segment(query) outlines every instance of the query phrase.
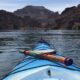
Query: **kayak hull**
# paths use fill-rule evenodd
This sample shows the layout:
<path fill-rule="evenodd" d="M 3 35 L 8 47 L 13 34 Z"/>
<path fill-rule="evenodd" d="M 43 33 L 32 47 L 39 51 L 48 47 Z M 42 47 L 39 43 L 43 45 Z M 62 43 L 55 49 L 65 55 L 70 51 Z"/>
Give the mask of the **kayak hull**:
<path fill-rule="evenodd" d="M 43 80 L 49 78 L 51 78 L 59 80 L 80 80 L 80 73 L 78 71 L 74 71 L 63 68 L 52 66 L 48 66 L 50 65 L 46 66 L 45 66 L 32 69 L 26 70 L 13 74 L 5 79 L 3 80 Z M 49 76 L 48 72 L 50 69 L 51 73 Z M 66 77 L 66 75 L 67 75 L 67 76 Z"/>
<path fill-rule="evenodd" d="M 75 70 L 76 68 L 72 66 L 66 67 L 67 66 L 62 66 L 63 64 L 54 63 L 49 61 L 43 60 L 35 60 L 32 56 L 33 60 L 29 60 L 28 62 L 28 59 L 32 57 L 28 56 L 23 60 L 25 61 L 23 61 L 9 74 L 10 75 L 3 80 L 44 80 L 48 79 L 49 80 L 49 79 L 58 80 L 80 80 L 80 72 Z M 72 67 L 74 70 L 71 70 Z M 50 74 L 47 72 L 50 71 Z"/>
<path fill-rule="evenodd" d="M 31 56 L 26 56 L 24 60 L 17 66 L 13 69 L 11 73 L 9 73 L 7 77 L 2 80 L 80 80 L 80 68 L 76 67 L 73 65 L 69 66 L 65 66 L 64 64 L 57 62 L 53 62 L 46 60 L 39 59 Z M 51 49 L 50 45 L 44 42 L 39 42 L 35 48 L 32 50 L 44 50 Z"/>

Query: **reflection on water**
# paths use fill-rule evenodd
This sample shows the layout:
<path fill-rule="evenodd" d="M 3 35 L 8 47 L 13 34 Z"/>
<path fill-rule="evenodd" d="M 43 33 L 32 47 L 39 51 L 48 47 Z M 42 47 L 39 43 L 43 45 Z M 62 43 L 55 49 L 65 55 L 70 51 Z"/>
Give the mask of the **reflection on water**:
<path fill-rule="evenodd" d="M 80 65 L 80 52 L 79 54 L 80 48 L 80 31 L 70 31 L 54 30 L 56 31 L 52 30 L 46 31 L 40 30 L 42 31 L 37 31 L 33 30 L 35 31 L 27 30 L 29 31 L 14 31 L 4 32 L 0 32 L 0 78 L 1 78 L 7 73 L 11 70 L 12 70 L 13 67 L 17 65 L 17 63 L 21 61 L 24 57 L 24 55 L 19 53 L 18 50 L 21 49 L 31 49 L 38 40 L 42 38 L 48 41 L 52 46 L 54 45 L 56 49 L 58 54 L 61 54 L 65 56 L 71 56 L 69 57 L 74 58 L 74 62 L 78 65 L 80 66 L 79 63 Z"/>

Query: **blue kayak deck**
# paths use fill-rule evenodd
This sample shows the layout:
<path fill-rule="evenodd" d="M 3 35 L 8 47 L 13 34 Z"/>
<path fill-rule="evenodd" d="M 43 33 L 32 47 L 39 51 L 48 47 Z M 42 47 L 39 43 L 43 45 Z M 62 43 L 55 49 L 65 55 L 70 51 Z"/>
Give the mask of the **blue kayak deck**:
<path fill-rule="evenodd" d="M 37 68 L 44 66 L 54 66 L 64 68 L 71 70 L 80 71 L 80 68 L 79 68 L 74 65 L 69 66 L 65 66 L 64 64 L 57 62 L 53 62 L 46 60 L 44 60 L 36 58 L 29 56 L 25 57 L 25 58 L 21 63 L 20 62 L 18 66 L 14 68 L 14 69 L 10 74 L 18 73 L 19 72 L 32 69 Z"/>
<path fill-rule="evenodd" d="M 23 71 L 32 69 L 44 66 L 53 66 L 65 68 L 71 70 L 73 70 L 80 71 L 80 68 L 76 67 L 74 64 L 70 66 L 65 66 L 64 64 L 57 62 L 52 62 L 47 60 L 43 60 L 35 57 L 29 56 L 27 55 L 23 61 L 17 66 L 16 66 L 10 74 L 12 74 Z M 43 40 L 42 40 L 38 41 L 38 42 L 32 50 L 43 50 L 54 49 L 55 51 L 54 45 L 53 48 L 50 44 Z"/>

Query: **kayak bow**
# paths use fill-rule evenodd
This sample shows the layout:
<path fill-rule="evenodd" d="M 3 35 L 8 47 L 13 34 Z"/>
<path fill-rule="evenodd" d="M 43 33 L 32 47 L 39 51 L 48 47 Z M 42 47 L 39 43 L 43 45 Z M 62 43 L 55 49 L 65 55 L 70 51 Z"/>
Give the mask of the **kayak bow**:
<path fill-rule="evenodd" d="M 43 41 L 39 41 L 37 45 L 31 50 L 20 50 L 20 52 L 25 53 L 23 54 L 27 55 L 23 61 L 17 66 L 13 69 L 11 73 L 9 73 L 7 77 L 2 80 L 80 80 L 80 68 L 76 67 L 77 66 L 71 63 L 73 62 L 72 59 L 61 57 L 63 56 L 56 56 L 58 55 L 54 53 L 56 53 L 55 50 L 56 49 L 51 48 L 49 44 L 47 42 Z M 65 64 L 66 62 L 67 61 L 69 65 L 70 66 L 64 66 L 67 64 Z M 69 64 L 68 60 L 69 61 L 71 62 Z M 65 65 L 61 64 L 64 63 Z M 71 64 L 73 65 L 70 65 Z"/>

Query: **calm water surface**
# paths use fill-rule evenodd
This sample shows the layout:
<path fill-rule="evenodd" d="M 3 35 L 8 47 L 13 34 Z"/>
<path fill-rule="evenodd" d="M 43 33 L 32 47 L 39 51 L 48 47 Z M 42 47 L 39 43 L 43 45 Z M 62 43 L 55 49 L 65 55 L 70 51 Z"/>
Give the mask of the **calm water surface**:
<path fill-rule="evenodd" d="M 75 65 L 76 63 L 79 67 L 80 65 L 80 31 L 69 31 L 63 30 L 65 31 L 59 30 L 54 30 L 56 31 L 52 30 L 46 31 L 41 30 L 41 31 L 36 30 L 36 31 L 29 30 L 27 31 L 12 31 L 4 32 L 0 32 L 0 79 L 2 78 L 9 72 L 25 57 L 24 55 L 19 53 L 18 51 L 21 49 L 30 49 L 34 46 L 36 42 L 42 38 L 46 40 L 48 42 L 53 46 L 54 45 L 57 51 L 57 53 L 65 56 L 68 56 L 74 59 Z"/>

